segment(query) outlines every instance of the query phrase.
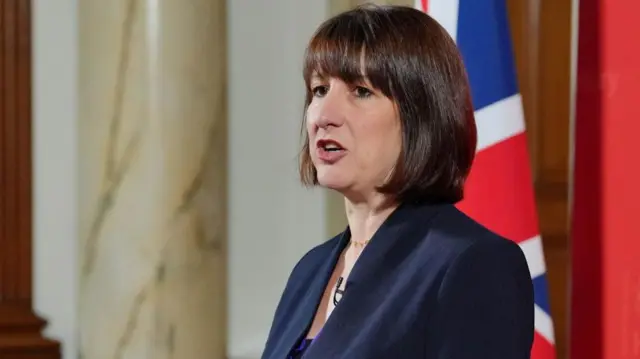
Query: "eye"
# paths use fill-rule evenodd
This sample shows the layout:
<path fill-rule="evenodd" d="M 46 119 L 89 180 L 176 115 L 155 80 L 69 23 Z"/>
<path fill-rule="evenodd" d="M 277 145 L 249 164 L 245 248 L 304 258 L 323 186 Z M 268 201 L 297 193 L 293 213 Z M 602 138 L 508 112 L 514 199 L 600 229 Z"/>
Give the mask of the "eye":
<path fill-rule="evenodd" d="M 365 87 L 360 86 L 356 86 L 354 90 L 355 95 L 359 98 L 366 98 L 370 97 L 373 93 L 372 91 Z"/>
<path fill-rule="evenodd" d="M 325 85 L 322 85 L 318 86 L 312 87 L 311 91 L 314 97 L 323 97 L 327 94 L 328 90 L 328 87 Z"/>

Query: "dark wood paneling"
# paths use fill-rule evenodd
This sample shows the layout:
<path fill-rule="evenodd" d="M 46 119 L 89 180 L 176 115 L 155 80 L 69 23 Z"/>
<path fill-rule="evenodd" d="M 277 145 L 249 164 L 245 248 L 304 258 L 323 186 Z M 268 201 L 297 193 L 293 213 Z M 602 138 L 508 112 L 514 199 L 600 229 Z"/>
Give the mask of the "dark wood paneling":
<path fill-rule="evenodd" d="M 523 101 L 531 160 L 534 177 L 540 227 L 546 259 L 551 310 L 554 323 L 558 359 L 567 358 L 568 280 L 569 253 L 568 248 L 568 189 L 570 108 L 571 26 L 572 0 L 543 1 L 539 0 L 508 0 L 518 75 Z"/>
<path fill-rule="evenodd" d="M 32 215 L 31 90 L 31 21 L 30 0 L 0 0 L 0 359 L 47 359 L 60 358 L 60 344 L 45 338 L 40 334 L 46 322 L 35 315 L 32 306 Z"/>

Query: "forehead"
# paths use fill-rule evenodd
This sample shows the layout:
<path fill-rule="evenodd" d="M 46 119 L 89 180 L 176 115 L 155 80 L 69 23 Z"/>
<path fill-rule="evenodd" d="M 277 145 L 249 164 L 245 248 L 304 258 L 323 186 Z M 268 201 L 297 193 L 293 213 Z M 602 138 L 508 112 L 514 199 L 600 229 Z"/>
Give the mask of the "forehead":
<path fill-rule="evenodd" d="M 353 15 L 335 18 L 322 25 L 311 40 L 305 53 L 303 74 L 307 86 L 313 78 L 337 78 L 348 83 L 362 82 L 367 81 L 390 97 L 391 93 L 389 84 L 393 79 L 389 71 L 391 58 L 385 54 L 388 47 L 388 37 L 380 27 L 372 26 L 366 18 Z"/>
<path fill-rule="evenodd" d="M 347 82 L 352 82 L 362 80 L 368 72 L 367 70 L 366 51 L 363 45 L 346 43 L 340 39 L 324 39 L 319 39 L 309 47 L 305 58 L 304 71 L 305 79 L 319 78 L 323 79 L 332 78 L 338 78 Z"/>

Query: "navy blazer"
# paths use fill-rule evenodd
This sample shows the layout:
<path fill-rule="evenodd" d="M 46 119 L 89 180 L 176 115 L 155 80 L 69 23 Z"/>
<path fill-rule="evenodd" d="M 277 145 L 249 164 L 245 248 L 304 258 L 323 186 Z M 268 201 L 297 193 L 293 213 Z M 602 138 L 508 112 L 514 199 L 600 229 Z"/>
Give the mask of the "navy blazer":
<path fill-rule="evenodd" d="M 304 359 L 372 359 L 376 358 L 395 359 L 427 358 L 432 359 L 529 359 L 534 335 L 534 299 L 532 282 L 524 254 L 518 245 L 493 233 L 465 215 L 452 205 L 402 205 L 387 218 L 360 255 L 347 280 L 345 292 L 320 332 L 304 355 Z M 341 253 L 349 241 L 349 228 L 345 232 L 310 250 L 296 265 L 289 278 L 277 308 L 261 359 L 285 359 L 296 344 L 306 336 L 328 281 Z"/>

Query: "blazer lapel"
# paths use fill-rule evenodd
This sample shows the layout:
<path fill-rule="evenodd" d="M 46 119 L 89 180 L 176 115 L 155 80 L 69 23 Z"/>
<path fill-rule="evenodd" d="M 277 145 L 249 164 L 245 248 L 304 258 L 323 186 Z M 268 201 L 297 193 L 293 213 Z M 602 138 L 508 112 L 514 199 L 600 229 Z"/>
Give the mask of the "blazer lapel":
<path fill-rule="evenodd" d="M 389 259 L 388 254 L 393 250 L 411 250 L 415 241 L 419 241 L 421 236 L 414 232 L 421 228 L 427 228 L 423 224 L 431 218 L 437 211 L 440 206 L 432 205 L 420 205 L 404 204 L 399 207 L 387 218 L 376 232 L 369 243 L 363 251 L 354 266 L 350 274 L 346 284 L 347 288 L 354 287 L 369 278 L 384 274 L 393 263 L 388 263 Z"/>
<path fill-rule="evenodd" d="M 292 322 L 287 328 L 274 352 L 273 358 L 283 359 L 288 357 L 290 352 L 296 344 L 308 331 L 311 325 L 331 275 L 343 250 L 348 242 L 349 238 L 349 229 L 342 233 L 340 239 L 332 250 L 331 254 L 325 261 L 317 275 L 309 285 L 309 288 L 304 297 L 300 298 L 300 304 L 295 312 L 292 316 Z"/>
<path fill-rule="evenodd" d="M 379 280 L 394 264 L 389 262 L 394 256 L 389 255 L 392 250 L 411 250 L 413 243 L 422 237 L 414 231 L 428 226 L 415 225 L 428 221 L 437 211 L 438 206 L 425 205 L 421 206 L 406 204 L 395 210 L 379 228 L 361 254 L 348 277 L 343 297 L 328 319 L 319 335 L 305 353 L 304 358 L 325 358 L 329 355 L 337 355 L 344 346 L 340 345 L 347 343 L 352 335 L 357 334 L 357 329 L 350 324 L 358 321 L 358 315 L 368 315 L 359 310 L 360 300 L 367 295 L 371 285 Z M 317 281 L 313 284 L 323 287 L 314 290 L 314 299 L 323 293 L 328 279 L 323 277 L 321 281 Z M 342 245 L 336 256 L 339 256 L 341 251 L 348 242 L 350 233 L 348 227 L 341 241 Z M 318 303 L 312 307 L 305 304 L 305 316 L 314 314 Z M 329 270 L 334 270 L 332 265 Z M 309 314 L 308 310 L 314 313 Z"/>

